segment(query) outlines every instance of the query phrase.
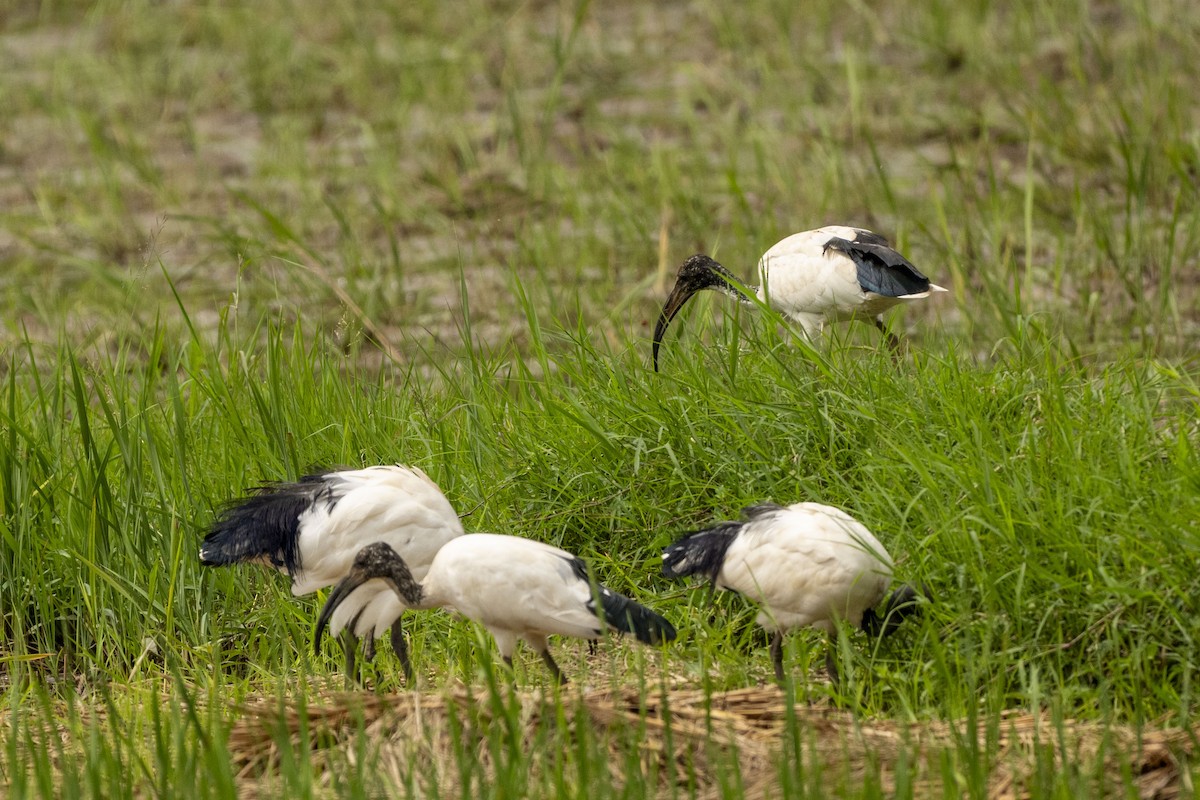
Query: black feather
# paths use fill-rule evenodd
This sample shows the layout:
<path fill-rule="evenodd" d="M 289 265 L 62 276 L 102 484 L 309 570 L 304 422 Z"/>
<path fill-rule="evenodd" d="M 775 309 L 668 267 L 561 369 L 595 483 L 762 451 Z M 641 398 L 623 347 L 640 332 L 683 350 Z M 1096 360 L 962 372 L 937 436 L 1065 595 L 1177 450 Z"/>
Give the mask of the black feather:
<path fill-rule="evenodd" d="M 921 609 L 920 602 L 921 597 L 928 599 L 931 595 L 928 587 L 917 588 L 909 584 L 902 584 L 890 593 L 878 612 L 874 609 L 868 609 L 864 612 L 861 627 L 870 637 L 883 636 L 891 636 L 907 617 L 919 614 Z"/>
<path fill-rule="evenodd" d="M 783 510 L 783 507 L 777 504 L 769 502 L 765 502 L 752 506 L 746 507 L 742 509 L 742 515 L 746 521 L 752 521 L 769 516 L 779 511 Z"/>
<path fill-rule="evenodd" d="M 713 527 L 692 533 L 664 549 L 662 571 L 665 576 L 675 578 L 699 574 L 715 583 L 722 566 L 727 550 L 745 523 L 741 522 L 723 522 Z M 745 510 L 750 516 L 757 513 L 758 506 Z"/>
<path fill-rule="evenodd" d="M 670 622 L 655 612 L 631 599 L 602 586 L 597 587 L 601 601 L 605 621 L 618 630 L 627 633 L 631 633 L 641 642 L 654 645 L 672 641 L 676 638 L 676 630 Z"/>
<path fill-rule="evenodd" d="M 890 244 L 886 237 L 871 231 L 855 228 L 856 235 L 852 242 L 860 244 L 877 245 L 890 248 Z"/>
<path fill-rule="evenodd" d="M 889 297 L 897 297 L 930 291 L 930 280 L 899 253 L 886 244 L 886 240 L 873 234 L 864 239 L 861 231 L 854 242 L 838 237 L 832 238 L 824 244 L 824 249 L 842 253 L 853 261 L 857 270 L 857 279 L 863 290 Z M 874 240 L 883 240 L 882 245 Z"/>
<path fill-rule="evenodd" d="M 585 582 L 591 583 L 592 580 L 591 575 L 586 563 L 581 559 L 577 557 L 563 557 L 572 568 L 572 572 L 575 577 Z"/>
<path fill-rule="evenodd" d="M 201 563 L 206 566 L 219 566 L 266 558 L 273 566 L 285 570 L 293 577 L 302 567 L 298 548 L 299 518 L 304 512 L 318 503 L 325 502 L 331 510 L 341 498 L 330 478 L 332 471 L 302 477 L 299 481 L 261 486 L 253 494 L 222 512 L 203 541 L 200 552 Z"/>
<path fill-rule="evenodd" d="M 657 644 L 674 640 L 677 634 L 676 629 L 669 621 L 646 607 L 602 585 L 594 583 L 587 566 L 583 560 L 576 557 L 566 559 L 571 566 L 574 576 L 594 586 L 594 592 L 600 598 L 604 621 L 619 631 L 633 634 L 639 641 L 649 644 Z M 590 612 L 596 613 L 594 597 L 585 605 Z"/>

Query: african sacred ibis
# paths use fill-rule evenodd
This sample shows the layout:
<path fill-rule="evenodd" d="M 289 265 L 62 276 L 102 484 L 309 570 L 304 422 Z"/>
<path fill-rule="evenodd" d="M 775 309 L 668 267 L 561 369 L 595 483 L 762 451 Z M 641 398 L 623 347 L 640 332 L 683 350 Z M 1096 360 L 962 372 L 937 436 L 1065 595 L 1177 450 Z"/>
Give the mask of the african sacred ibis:
<path fill-rule="evenodd" d="M 922 299 L 946 289 L 934 284 L 878 234 L 853 227 L 831 226 L 791 235 L 770 248 L 758 262 L 759 286 L 746 286 L 762 302 L 799 324 L 804 334 L 810 339 L 819 334 L 826 322 L 871 318 L 885 335 L 890 346 L 897 347 L 900 342 L 885 330 L 881 313 L 900 303 Z M 671 321 L 691 296 L 704 289 L 719 291 L 749 305 L 754 302 L 736 286 L 734 274 L 708 256 L 699 253 L 689 258 L 680 268 L 675 285 L 664 304 L 653 335 L 653 363 L 657 371 L 659 346 Z"/>
<path fill-rule="evenodd" d="M 641 643 L 656 644 L 673 640 L 677 632 L 667 620 L 637 602 L 590 581 L 585 563 L 570 553 L 553 546 L 514 536 L 490 534 L 467 534 L 444 544 L 434 557 L 423 580 L 418 580 L 402 556 L 382 541 L 360 549 L 349 574 L 335 587 L 320 615 L 314 642 L 319 647 L 324 627 L 343 601 L 366 581 L 384 580 L 409 609 L 427 609 L 446 606 L 484 626 L 491 633 L 505 662 L 510 665 L 518 639 L 523 639 L 539 653 L 559 683 L 567 681 L 548 650 L 547 635 L 554 634 L 590 639 L 598 638 L 607 626 L 636 636 Z"/>
<path fill-rule="evenodd" d="M 782 636 L 787 630 L 808 625 L 834 636 L 839 618 L 873 635 L 891 633 L 904 617 L 916 611 L 916 590 L 906 584 L 893 591 L 880 611 L 876 612 L 892 579 L 893 559 L 865 526 L 837 508 L 815 503 L 800 503 L 785 507 L 767 503 L 744 509 L 744 522 L 723 522 L 691 534 L 666 548 L 663 553 L 663 573 L 670 578 L 704 574 L 714 586 L 743 594 L 763 606 L 756 621 L 773 634 L 770 648 L 777 679 L 783 681 Z M 825 661 L 832 677 L 836 678 L 836 665 L 831 652 Z"/>
<path fill-rule="evenodd" d="M 306 476 L 295 482 L 268 485 L 222 513 L 203 542 L 198 558 L 206 566 L 251 562 L 273 567 L 291 576 L 293 595 L 300 596 L 331 585 L 347 576 L 361 547 L 382 541 L 404 556 L 414 574 L 423 578 L 438 549 L 465 532 L 456 513 L 437 485 L 419 468 L 387 465 L 355 470 L 331 471 Z M 409 681 L 413 676 L 400 620 L 406 606 L 381 579 L 362 586 L 341 605 L 340 613 L 330 622 L 334 635 L 346 629 L 346 677 L 353 680 L 355 640 L 364 639 L 364 655 L 370 660 L 374 654 L 374 640 L 391 627 L 391 642 Z"/>

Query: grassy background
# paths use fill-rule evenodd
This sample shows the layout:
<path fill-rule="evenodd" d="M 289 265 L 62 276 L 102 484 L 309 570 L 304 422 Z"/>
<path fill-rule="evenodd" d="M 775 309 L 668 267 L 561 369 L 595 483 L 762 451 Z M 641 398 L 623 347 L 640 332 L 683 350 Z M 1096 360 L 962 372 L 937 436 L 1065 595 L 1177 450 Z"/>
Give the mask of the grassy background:
<path fill-rule="evenodd" d="M 992 731 L 1003 713 L 1024 709 L 1135 727 L 1191 724 L 1198 648 L 1194 618 L 1200 514 L 1197 205 L 1200 20 L 1184 2 L 847 4 L 407 3 L 394 9 L 271 0 L 244 9 L 217 4 L 18 2 L 0 9 L 0 409 L 0 786 L 15 794 L 223 794 L 234 783 L 321 794 L 409 790 L 552 795 L 699 791 L 639 766 L 639 730 L 599 736 L 550 713 L 519 742 L 520 708 L 501 706 L 501 724 L 442 753 L 452 781 L 380 770 L 370 737 L 326 762 L 299 746 L 266 774 L 237 778 L 225 752 L 230 702 L 278 695 L 303 704 L 337 683 L 338 653 L 310 655 L 311 624 L 321 598 L 292 599 L 279 576 L 250 571 L 201 572 L 194 551 L 216 508 L 249 486 L 329 464 L 417 463 L 440 483 L 471 530 L 516 533 L 564 545 L 587 557 L 613 587 L 652 601 L 686 632 L 665 654 L 614 644 L 592 661 L 573 642 L 558 645 L 566 669 L 594 686 L 678 684 L 723 691 L 768 679 L 769 661 L 743 602 L 723 597 L 711 615 L 701 594 L 657 577 L 657 550 L 682 532 L 756 501 L 816 499 L 844 507 L 881 535 L 906 577 L 934 587 L 928 617 L 876 652 L 844 640 L 848 682 L 840 693 L 813 681 L 809 695 L 884 720 L 964 719 Z M 840 328 L 817 353 L 791 344 L 777 319 L 748 318 L 719 300 L 694 303 L 672 328 L 660 376 L 648 371 L 650 330 L 676 264 L 695 250 L 713 253 L 747 278 L 758 255 L 785 234 L 831 222 L 859 224 L 885 234 L 950 293 L 892 320 L 910 328 L 913 356 L 899 366 L 875 350 L 875 331 Z M 422 689 L 495 681 L 473 630 L 440 614 L 410 623 Z M 965 750 L 924 765 L 959 792 L 983 796 L 995 752 Z M 768 770 L 799 795 L 829 788 L 796 729 Z M 1024 789 L 1045 796 L 1099 789 L 1105 778 L 1081 755 L 1075 771 L 1034 770 Z M 915 790 L 877 764 L 848 793 Z M 789 645 L 798 679 L 821 660 L 818 640 L 798 634 Z M 381 653 L 370 681 L 399 686 L 395 660 Z M 745 786 L 735 760 L 717 760 L 730 787 Z M 517 680 L 542 685 L 541 665 L 529 660 Z"/>

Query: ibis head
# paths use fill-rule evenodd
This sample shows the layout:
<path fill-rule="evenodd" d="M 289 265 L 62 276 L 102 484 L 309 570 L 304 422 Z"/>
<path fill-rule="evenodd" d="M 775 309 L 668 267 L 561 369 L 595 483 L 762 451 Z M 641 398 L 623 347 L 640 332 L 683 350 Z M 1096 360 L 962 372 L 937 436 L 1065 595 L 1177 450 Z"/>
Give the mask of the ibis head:
<path fill-rule="evenodd" d="M 918 616 L 922 613 L 921 600 L 931 601 L 933 596 L 930 586 L 924 585 L 918 587 L 906 583 L 900 585 L 890 593 L 880 609 L 868 609 L 863 615 L 861 627 L 870 636 L 890 636 L 905 619 L 911 616 Z"/>
<path fill-rule="evenodd" d="M 357 554 L 349 572 L 334 588 L 322 609 L 318 621 L 315 635 L 314 648 L 318 650 L 325 629 L 338 606 L 344 601 L 362 584 L 374 579 L 383 579 L 409 607 L 420 607 L 424 593 L 421 586 L 414 578 L 408 566 L 400 555 L 385 542 L 376 542 L 362 548 Z"/>
<path fill-rule="evenodd" d="M 675 285 L 664 304 L 655 328 L 652 348 L 654 367 L 657 372 L 657 360 L 659 347 L 668 326 L 684 305 L 693 295 L 702 290 L 709 289 L 722 292 L 744 301 L 749 300 L 733 283 L 736 279 L 732 273 L 713 259 L 703 254 L 697 254 L 687 259 L 680 267 Z"/>

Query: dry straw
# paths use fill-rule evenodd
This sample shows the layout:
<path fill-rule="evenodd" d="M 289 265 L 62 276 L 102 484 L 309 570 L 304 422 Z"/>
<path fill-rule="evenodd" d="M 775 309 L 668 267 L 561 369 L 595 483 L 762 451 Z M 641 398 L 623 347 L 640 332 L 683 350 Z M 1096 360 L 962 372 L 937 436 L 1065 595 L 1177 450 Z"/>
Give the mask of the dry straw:
<path fill-rule="evenodd" d="M 250 794 L 274 783 L 279 734 L 286 730 L 294 746 L 309 741 L 318 770 L 331 756 L 355 758 L 352 742 L 360 726 L 379 755 L 380 770 L 401 785 L 418 762 L 425 777 L 434 769 L 440 793 L 458 790 L 453 751 L 456 744 L 473 747 L 485 771 L 491 767 L 487 736 L 498 703 L 486 692 L 469 692 L 460 687 L 445 693 L 405 693 L 393 695 L 333 694 L 303 708 L 268 700 L 240 706 L 228 745 Z M 788 704 L 780 688 L 765 686 L 720 693 L 681 689 L 644 697 L 635 690 L 585 692 L 576 703 L 565 699 L 561 709 L 537 693 L 520 693 L 520 718 L 526 743 L 543 714 L 563 714 L 574 725 L 584 716 L 600 736 L 626 728 L 639 731 L 642 768 L 656 766 L 662 795 L 671 794 L 670 781 L 696 781 L 702 797 L 720 797 L 719 764 L 736 758 L 745 797 L 780 797 L 777 766 L 787 729 Z M 993 753 L 987 796 L 1000 800 L 1029 796 L 1025 787 L 1048 754 L 1061 766 L 1064 749 L 1069 763 L 1083 766 L 1090 774 L 1106 776 L 1111 796 L 1128 797 L 1130 785 L 1139 797 L 1166 800 L 1192 791 L 1188 772 L 1179 765 L 1194 753 L 1199 729 L 1136 730 L 1096 722 L 1054 721 L 1046 714 L 1009 713 L 1002 717 L 994 743 L 988 744 L 984 730 L 977 733 L 980 751 Z M 854 781 L 876 770 L 885 794 L 895 786 L 897 764 L 906 757 L 916 796 L 945 795 L 939 753 L 962 747 L 970 727 L 960 722 L 904 723 L 859 719 L 851 712 L 826 706 L 793 705 L 807 763 L 820 762 L 827 773 Z M 629 759 L 617 756 L 620 737 L 608 736 L 614 780 Z"/>

